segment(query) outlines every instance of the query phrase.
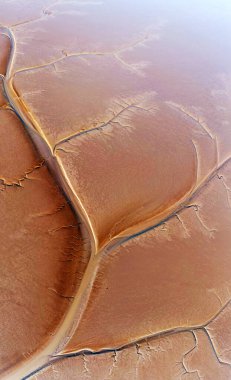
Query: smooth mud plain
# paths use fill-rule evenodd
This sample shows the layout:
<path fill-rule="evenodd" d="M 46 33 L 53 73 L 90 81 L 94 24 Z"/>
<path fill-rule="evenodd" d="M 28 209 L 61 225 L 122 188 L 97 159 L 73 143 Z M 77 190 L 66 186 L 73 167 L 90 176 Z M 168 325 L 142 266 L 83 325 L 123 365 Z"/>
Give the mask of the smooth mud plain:
<path fill-rule="evenodd" d="M 195 1 L 191 4 L 182 0 L 169 1 L 95 0 L 66 1 L 44 0 L 32 1 L 0 0 L 0 206 L 1 221 L 0 278 L 0 379 L 65 380 L 231 380 L 231 55 L 231 6 L 228 1 Z"/>

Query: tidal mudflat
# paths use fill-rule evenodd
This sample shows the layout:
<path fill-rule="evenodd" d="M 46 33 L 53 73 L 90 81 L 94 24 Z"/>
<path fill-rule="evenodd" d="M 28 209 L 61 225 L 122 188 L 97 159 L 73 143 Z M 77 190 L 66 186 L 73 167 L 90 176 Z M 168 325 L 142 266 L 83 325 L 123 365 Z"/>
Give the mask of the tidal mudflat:
<path fill-rule="evenodd" d="M 231 6 L 226 0 L 187 3 L 181 0 L 168 1 L 94 0 L 90 1 L 48 0 L 31 1 L 1 0 L 0 29 L 0 197 L 1 230 L 0 269 L 1 328 L 0 341 L 0 379 L 10 379 L 171 380 L 218 380 L 229 380 L 231 376 L 231 280 L 230 275 L 231 259 Z"/>

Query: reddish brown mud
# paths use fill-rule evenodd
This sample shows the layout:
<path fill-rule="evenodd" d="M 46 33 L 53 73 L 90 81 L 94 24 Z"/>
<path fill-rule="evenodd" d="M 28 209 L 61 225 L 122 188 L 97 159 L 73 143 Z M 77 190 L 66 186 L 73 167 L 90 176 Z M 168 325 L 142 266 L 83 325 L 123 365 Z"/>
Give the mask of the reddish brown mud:
<path fill-rule="evenodd" d="M 231 22 L 231 6 L 226 0 L 187 3 L 183 0 L 167 1 L 96 0 L 86 1 L 40 0 L 35 2 L 2 0 L 0 20 L 0 147 L 1 151 L 0 174 L 2 233 L 0 292 L 2 298 L 0 360 L 2 378 L 75 379 L 184 379 L 229 380 L 231 376 L 230 360 L 231 226 Z"/>

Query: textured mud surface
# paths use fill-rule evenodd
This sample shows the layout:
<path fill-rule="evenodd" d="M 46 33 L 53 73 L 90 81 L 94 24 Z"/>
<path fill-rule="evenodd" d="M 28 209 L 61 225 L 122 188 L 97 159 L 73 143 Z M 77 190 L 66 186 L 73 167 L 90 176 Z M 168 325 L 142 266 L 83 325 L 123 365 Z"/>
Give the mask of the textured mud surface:
<path fill-rule="evenodd" d="M 0 297 L 1 301 L 0 372 L 2 379 L 88 379 L 227 380 L 231 379 L 231 149 L 231 22 L 231 6 L 226 0 L 187 3 L 177 0 L 173 2 L 116 0 L 100 1 L 29 1 L 1 0 L 0 24 L 0 175 L 1 251 Z"/>

